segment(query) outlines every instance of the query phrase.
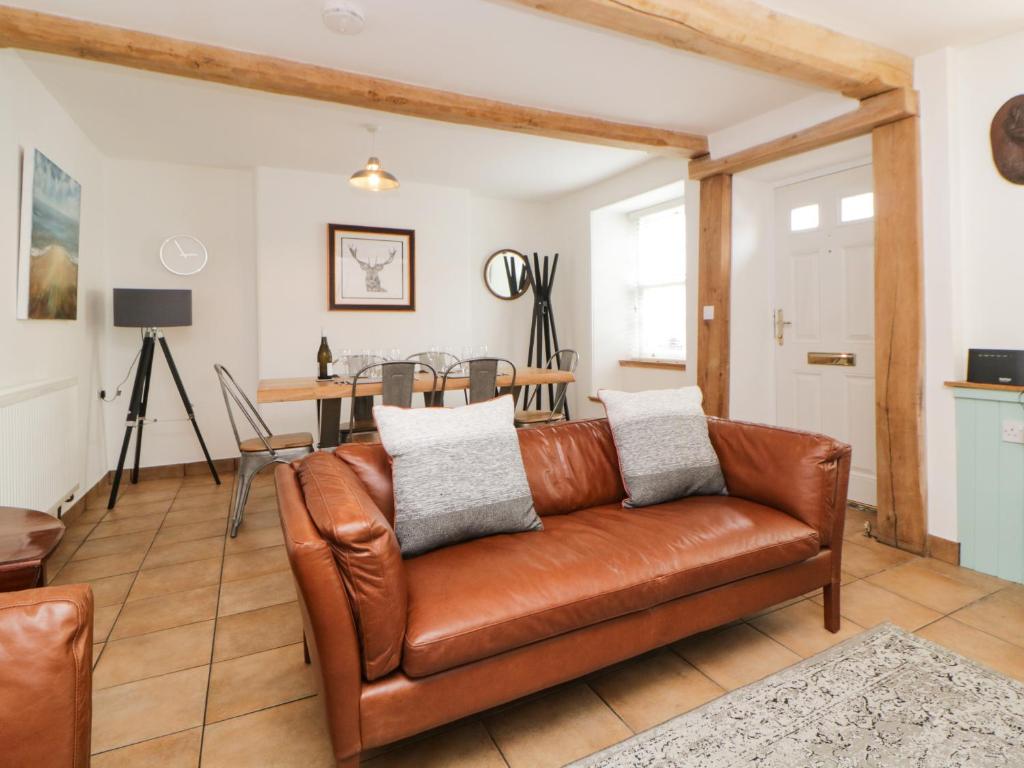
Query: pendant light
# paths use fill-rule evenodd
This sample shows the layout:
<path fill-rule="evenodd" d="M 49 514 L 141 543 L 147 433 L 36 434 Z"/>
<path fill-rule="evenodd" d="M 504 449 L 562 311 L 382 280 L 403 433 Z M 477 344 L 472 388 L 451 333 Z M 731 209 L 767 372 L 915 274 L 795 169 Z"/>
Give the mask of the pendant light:
<path fill-rule="evenodd" d="M 393 190 L 399 187 L 399 182 L 395 176 L 383 169 L 380 160 L 373 154 L 375 149 L 375 137 L 378 129 L 376 125 L 366 126 L 367 131 L 371 134 L 371 154 L 364 168 L 353 173 L 349 180 L 350 184 L 358 189 L 376 192 L 381 191 Z"/>

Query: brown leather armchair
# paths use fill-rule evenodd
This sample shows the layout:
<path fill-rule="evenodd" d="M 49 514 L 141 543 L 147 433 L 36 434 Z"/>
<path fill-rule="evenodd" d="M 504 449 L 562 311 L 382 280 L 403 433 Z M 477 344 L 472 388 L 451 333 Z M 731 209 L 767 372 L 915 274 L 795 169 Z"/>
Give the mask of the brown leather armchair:
<path fill-rule="evenodd" d="M 355 768 L 362 752 L 580 676 L 823 586 L 825 624 L 831 632 L 839 629 L 840 558 L 851 448 L 824 436 L 710 418 L 709 429 L 730 492 L 727 496 L 693 497 L 638 509 L 622 509 L 624 493 L 610 430 L 604 419 L 519 431 L 520 446 L 535 505 L 544 522 L 544 531 L 492 536 L 446 547 L 403 561 L 393 529 L 394 510 L 389 460 L 381 445 L 348 445 L 276 469 L 277 491 L 287 551 L 298 588 L 310 654 L 316 669 L 338 767 Z"/>
<path fill-rule="evenodd" d="M 0 764 L 38 768 L 87 768 L 90 763 L 93 600 L 91 589 L 85 584 L 34 589 L 0 594 Z"/>

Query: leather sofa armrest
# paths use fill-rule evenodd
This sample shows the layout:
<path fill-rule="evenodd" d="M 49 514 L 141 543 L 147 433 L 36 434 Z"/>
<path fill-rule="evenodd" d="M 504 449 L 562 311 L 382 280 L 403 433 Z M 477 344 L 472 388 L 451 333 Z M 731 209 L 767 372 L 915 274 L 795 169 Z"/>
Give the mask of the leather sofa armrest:
<path fill-rule="evenodd" d="M 361 642 L 363 672 L 368 680 L 374 680 L 394 670 L 400 663 L 407 616 L 407 587 L 405 570 L 398 542 L 394 531 L 350 467 L 332 453 L 319 452 L 294 463 L 295 476 L 300 485 L 303 509 L 333 553 L 347 593 Z"/>
<path fill-rule="evenodd" d="M 88 768 L 91 750 L 93 601 L 91 588 L 85 584 L 41 588 L 0 594 L 0 763 L 7 765 Z"/>
<path fill-rule="evenodd" d="M 845 517 L 851 453 L 850 446 L 822 435 L 783 428 L 710 417 L 708 423 L 711 440 L 721 464 L 728 492 L 732 495 L 779 509 L 817 530 L 822 547 L 841 542 Z"/>
<path fill-rule="evenodd" d="M 351 603 L 330 545 L 321 535 L 307 511 L 294 466 L 281 464 L 276 468 L 275 475 L 282 527 L 290 566 L 297 584 L 299 602 L 303 615 L 304 635 L 312 661 L 320 678 L 319 692 L 324 702 L 328 727 L 338 764 L 357 756 L 361 750 L 360 719 L 360 700 L 363 664 L 360 640 Z"/>

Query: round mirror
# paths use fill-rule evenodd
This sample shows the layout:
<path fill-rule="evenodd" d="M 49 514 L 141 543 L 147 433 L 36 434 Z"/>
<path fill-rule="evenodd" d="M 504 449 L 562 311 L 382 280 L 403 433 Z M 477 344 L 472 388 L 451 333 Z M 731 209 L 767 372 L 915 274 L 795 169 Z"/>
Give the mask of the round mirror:
<path fill-rule="evenodd" d="M 495 297 L 505 300 L 515 299 L 523 295 L 529 286 L 530 281 L 528 269 L 528 261 L 524 255 L 514 250 L 508 249 L 503 249 L 492 254 L 487 260 L 484 267 L 484 278 L 487 288 Z"/>

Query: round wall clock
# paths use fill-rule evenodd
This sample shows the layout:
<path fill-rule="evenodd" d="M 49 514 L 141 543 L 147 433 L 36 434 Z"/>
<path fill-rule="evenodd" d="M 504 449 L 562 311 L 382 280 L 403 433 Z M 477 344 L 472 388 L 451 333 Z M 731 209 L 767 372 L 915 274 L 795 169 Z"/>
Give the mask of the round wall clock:
<path fill-rule="evenodd" d="M 206 247 L 197 237 L 182 234 L 169 237 L 160 245 L 159 253 L 161 262 L 166 269 L 174 274 L 182 276 L 194 275 L 204 268 L 208 260 L 208 252 Z"/>

